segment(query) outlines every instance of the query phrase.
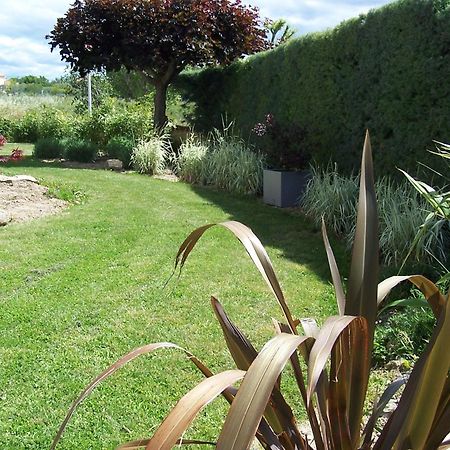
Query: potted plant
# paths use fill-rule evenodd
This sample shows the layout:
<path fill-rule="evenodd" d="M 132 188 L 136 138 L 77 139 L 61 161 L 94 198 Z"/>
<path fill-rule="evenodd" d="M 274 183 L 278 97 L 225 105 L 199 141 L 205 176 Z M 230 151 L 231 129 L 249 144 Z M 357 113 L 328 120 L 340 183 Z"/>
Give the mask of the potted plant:
<path fill-rule="evenodd" d="M 264 122 L 257 123 L 252 131 L 259 139 L 259 144 L 267 158 L 267 166 L 263 174 L 263 202 L 279 207 L 292 207 L 297 205 L 305 191 L 311 173 L 306 169 L 308 164 L 309 156 L 305 150 L 305 130 L 296 123 L 281 124 L 272 114 L 267 114 Z"/>

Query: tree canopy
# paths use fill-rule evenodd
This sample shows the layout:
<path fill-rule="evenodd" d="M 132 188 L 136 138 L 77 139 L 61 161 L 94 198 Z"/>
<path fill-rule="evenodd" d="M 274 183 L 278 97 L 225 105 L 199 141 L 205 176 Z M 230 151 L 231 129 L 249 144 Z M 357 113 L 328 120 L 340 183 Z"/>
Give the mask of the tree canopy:
<path fill-rule="evenodd" d="M 147 76 L 155 86 L 155 124 L 158 128 L 166 122 L 165 103 L 167 87 L 186 66 L 198 66 L 214 64 L 228 64 L 240 57 L 265 49 L 267 44 L 257 9 L 244 6 L 240 0 L 76 0 L 64 16 L 59 19 L 48 37 L 52 51 L 57 47 L 63 60 L 69 63 L 72 69 L 83 75 L 92 70 L 117 70 L 124 66 L 127 70 L 138 70 Z"/>

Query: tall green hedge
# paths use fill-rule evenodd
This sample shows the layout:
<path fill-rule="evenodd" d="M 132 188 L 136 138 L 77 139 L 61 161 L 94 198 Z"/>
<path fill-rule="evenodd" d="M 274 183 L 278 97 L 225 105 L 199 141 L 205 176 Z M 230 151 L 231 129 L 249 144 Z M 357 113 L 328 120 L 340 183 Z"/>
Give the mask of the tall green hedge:
<path fill-rule="evenodd" d="M 418 160 L 431 165 L 435 163 L 426 150 L 433 148 L 432 139 L 450 142 L 450 0 L 401 0 L 343 23 L 333 30 L 307 35 L 270 51 L 253 56 L 224 69 L 209 69 L 185 74 L 180 81 L 191 99 L 197 103 L 196 129 L 209 129 L 220 124 L 222 115 L 235 120 L 244 137 L 256 138 L 250 131 L 256 123 L 262 121 L 267 113 L 272 113 L 277 120 L 287 126 L 292 122 L 307 129 L 306 147 L 316 161 L 322 164 L 334 161 L 342 171 L 351 172 L 357 169 L 365 128 L 370 129 L 378 174 L 395 173 L 398 166 L 414 171 Z"/>

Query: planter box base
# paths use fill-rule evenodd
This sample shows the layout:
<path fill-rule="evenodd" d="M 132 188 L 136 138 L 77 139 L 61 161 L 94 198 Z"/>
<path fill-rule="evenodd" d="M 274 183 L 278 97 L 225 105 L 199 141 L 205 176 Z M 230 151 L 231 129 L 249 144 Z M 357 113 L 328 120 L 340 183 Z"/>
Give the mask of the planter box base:
<path fill-rule="evenodd" d="M 264 170 L 263 177 L 263 199 L 264 203 L 282 208 L 287 207 L 293 207 L 297 206 L 305 191 L 310 175 L 309 171 L 290 171 Z"/>

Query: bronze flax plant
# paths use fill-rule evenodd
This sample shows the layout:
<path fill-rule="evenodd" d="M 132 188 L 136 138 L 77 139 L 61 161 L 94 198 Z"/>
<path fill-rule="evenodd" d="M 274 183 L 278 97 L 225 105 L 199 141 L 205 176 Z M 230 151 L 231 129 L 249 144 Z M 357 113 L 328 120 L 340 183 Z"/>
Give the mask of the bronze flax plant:
<path fill-rule="evenodd" d="M 215 375 L 188 351 L 182 349 L 206 378 L 180 400 L 152 437 L 124 444 L 120 448 L 168 449 L 178 444 L 210 444 L 222 450 L 247 450 L 256 437 L 264 449 L 279 450 L 392 450 L 427 450 L 449 448 L 445 441 L 450 431 L 450 353 L 447 346 L 450 341 L 450 295 L 443 295 L 433 282 L 420 275 L 391 277 L 378 284 L 378 242 L 377 215 L 370 138 L 367 132 L 363 151 L 358 214 L 348 290 L 344 291 L 339 271 L 324 226 L 322 231 L 336 295 L 339 314 L 328 318 L 320 329 L 313 319 L 295 319 L 287 304 L 268 254 L 259 240 L 247 226 L 233 221 L 218 224 L 232 232 L 243 245 L 282 309 L 286 323 L 275 323 L 276 335 L 258 352 L 247 338 L 229 318 L 217 299 L 212 298 L 212 306 L 224 334 L 225 341 L 237 368 Z M 415 365 L 409 377 L 403 377 L 392 382 L 372 408 L 372 413 L 364 420 L 363 414 L 369 377 L 376 315 L 385 298 L 396 285 L 408 280 L 422 291 L 437 319 L 437 324 L 428 346 Z M 217 442 L 185 441 L 181 437 L 198 412 L 221 393 L 231 405 Z M 313 443 L 301 433 L 292 410 L 281 392 L 280 376 L 288 361 L 292 368 L 313 434 Z M 53 443 L 55 447 L 76 407 L 96 386 L 128 361 L 162 347 L 180 348 L 172 343 L 149 344 L 126 355 L 90 383 L 72 405 Z M 197 229 L 182 243 L 176 258 L 175 267 L 182 267 L 195 246 L 212 224 Z M 397 406 L 379 432 L 375 434 L 377 422 L 389 401 L 403 386 L 403 391 Z M 238 389 L 232 385 L 241 378 L 242 382 Z M 297 330 L 301 324 L 303 335 Z M 308 370 L 303 370 L 302 359 Z"/>

